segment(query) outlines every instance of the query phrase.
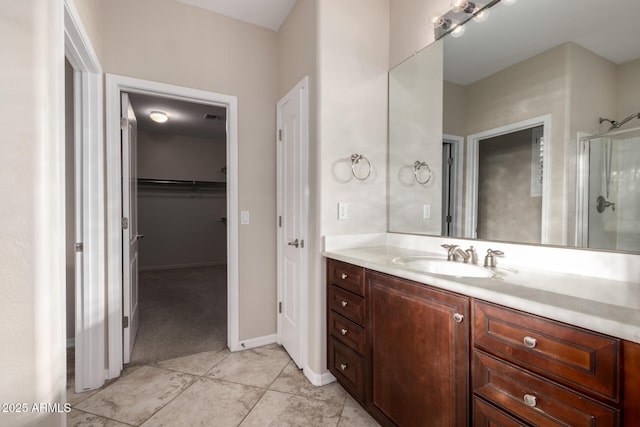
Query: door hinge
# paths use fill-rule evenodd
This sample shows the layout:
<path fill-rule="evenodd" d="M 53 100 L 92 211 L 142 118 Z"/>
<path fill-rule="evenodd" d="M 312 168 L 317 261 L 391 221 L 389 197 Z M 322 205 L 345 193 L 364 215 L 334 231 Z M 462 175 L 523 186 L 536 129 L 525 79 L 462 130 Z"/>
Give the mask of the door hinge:
<path fill-rule="evenodd" d="M 282 227 L 283 222 L 282 221 L 282 216 L 279 216 L 278 224 L 280 228 L 281 227 Z"/>
<path fill-rule="evenodd" d="M 453 165 L 453 158 L 451 157 L 449 157 L 447 161 L 449 166 Z"/>
<path fill-rule="evenodd" d="M 281 141 L 282 141 L 282 129 L 279 129 L 278 132 L 278 140 Z"/>
<path fill-rule="evenodd" d="M 278 313 L 282 313 L 282 302 L 279 302 L 278 305 Z"/>
<path fill-rule="evenodd" d="M 446 218 L 446 223 L 451 223 L 452 221 L 452 217 L 451 215 L 447 215 Z"/>
<path fill-rule="evenodd" d="M 129 326 L 129 318 L 128 316 L 124 316 L 122 320 L 123 328 L 128 328 Z"/>
<path fill-rule="evenodd" d="M 124 217 L 123 219 L 122 217 L 121 223 L 122 229 L 128 229 L 129 225 L 129 222 L 128 218 Z"/>
<path fill-rule="evenodd" d="M 75 252 L 83 252 L 84 246 L 83 248 L 83 243 L 75 243 L 74 248 L 75 246 Z"/>
<path fill-rule="evenodd" d="M 120 120 L 120 126 L 122 130 L 126 129 L 128 122 L 127 118 L 123 117 L 121 117 Z"/>

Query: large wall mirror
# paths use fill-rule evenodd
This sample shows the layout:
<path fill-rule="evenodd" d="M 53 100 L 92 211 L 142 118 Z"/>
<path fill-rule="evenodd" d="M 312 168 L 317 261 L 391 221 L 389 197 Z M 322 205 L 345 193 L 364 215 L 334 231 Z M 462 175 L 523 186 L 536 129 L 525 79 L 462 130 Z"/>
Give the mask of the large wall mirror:
<path fill-rule="evenodd" d="M 389 84 L 389 231 L 538 244 L 562 245 L 640 253 L 640 41 L 640 1 L 634 0 L 520 0 L 492 6 L 485 22 L 467 21 L 462 37 L 448 34 L 390 71 Z"/>

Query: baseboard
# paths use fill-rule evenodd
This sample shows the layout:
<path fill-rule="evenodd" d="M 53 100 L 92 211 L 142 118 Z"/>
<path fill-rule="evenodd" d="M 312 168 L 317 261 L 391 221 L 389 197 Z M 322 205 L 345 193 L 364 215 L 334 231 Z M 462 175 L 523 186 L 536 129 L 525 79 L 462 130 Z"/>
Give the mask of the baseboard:
<path fill-rule="evenodd" d="M 167 265 L 155 266 L 139 267 L 139 271 L 165 270 L 176 269 L 190 268 L 203 267 L 208 267 L 226 265 L 226 262 L 219 262 L 215 263 L 199 263 L 183 264 Z"/>
<path fill-rule="evenodd" d="M 272 334 L 274 335 L 270 335 L 251 339 L 240 341 L 237 348 L 231 348 L 230 351 L 241 351 L 259 347 L 275 343 L 277 342 L 277 334 Z"/>
<path fill-rule="evenodd" d="M 66 343 L 66 347 L 67 349 L 75 347 L 75 338 L 73 337 L 71 338 L 67 338 Z"/>
<path fill-rule="evenodd" d="M 319 374 L 313 371 L 308 365 L 303 368 L 303 372 L 306 378 L 315 386 L 322 386 L 336 381 L 336 379 L 329 371 Z"/>

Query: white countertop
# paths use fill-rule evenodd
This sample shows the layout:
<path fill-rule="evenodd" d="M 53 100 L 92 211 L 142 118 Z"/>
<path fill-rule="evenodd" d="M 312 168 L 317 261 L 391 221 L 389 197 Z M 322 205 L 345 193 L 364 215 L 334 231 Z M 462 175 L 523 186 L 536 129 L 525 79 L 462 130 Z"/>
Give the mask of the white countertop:
<path fill-rule="evenodd" d="M 559 273 L 520 267 L 502 266 L 499 259 L 494 278 L 466 278 L 421 272 L 392 262 L 394 258 L 412 256 L 427 256 L 445 259 L 441 253 L 434 253 L 388 246 L 373 246 L 356 248 L 329 250 L 322 253 L 326 257 L 430 285 L 436 287 L 520 310 L 634 342 L 640 343 L 640 286 L 636 283 L 603 279 L 571 274 Z"/>

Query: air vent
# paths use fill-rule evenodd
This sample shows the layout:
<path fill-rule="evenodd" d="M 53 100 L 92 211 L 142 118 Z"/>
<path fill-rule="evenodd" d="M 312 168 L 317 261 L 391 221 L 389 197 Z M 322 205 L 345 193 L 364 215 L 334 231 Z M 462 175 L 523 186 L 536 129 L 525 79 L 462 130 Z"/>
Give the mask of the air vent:
<path fill-rule="evenodd" d="M 206 113 L 203 117 L 206 120 L 214 120 L 216 121 L 225 119 L 223 115 L 219 115 Z"/>

